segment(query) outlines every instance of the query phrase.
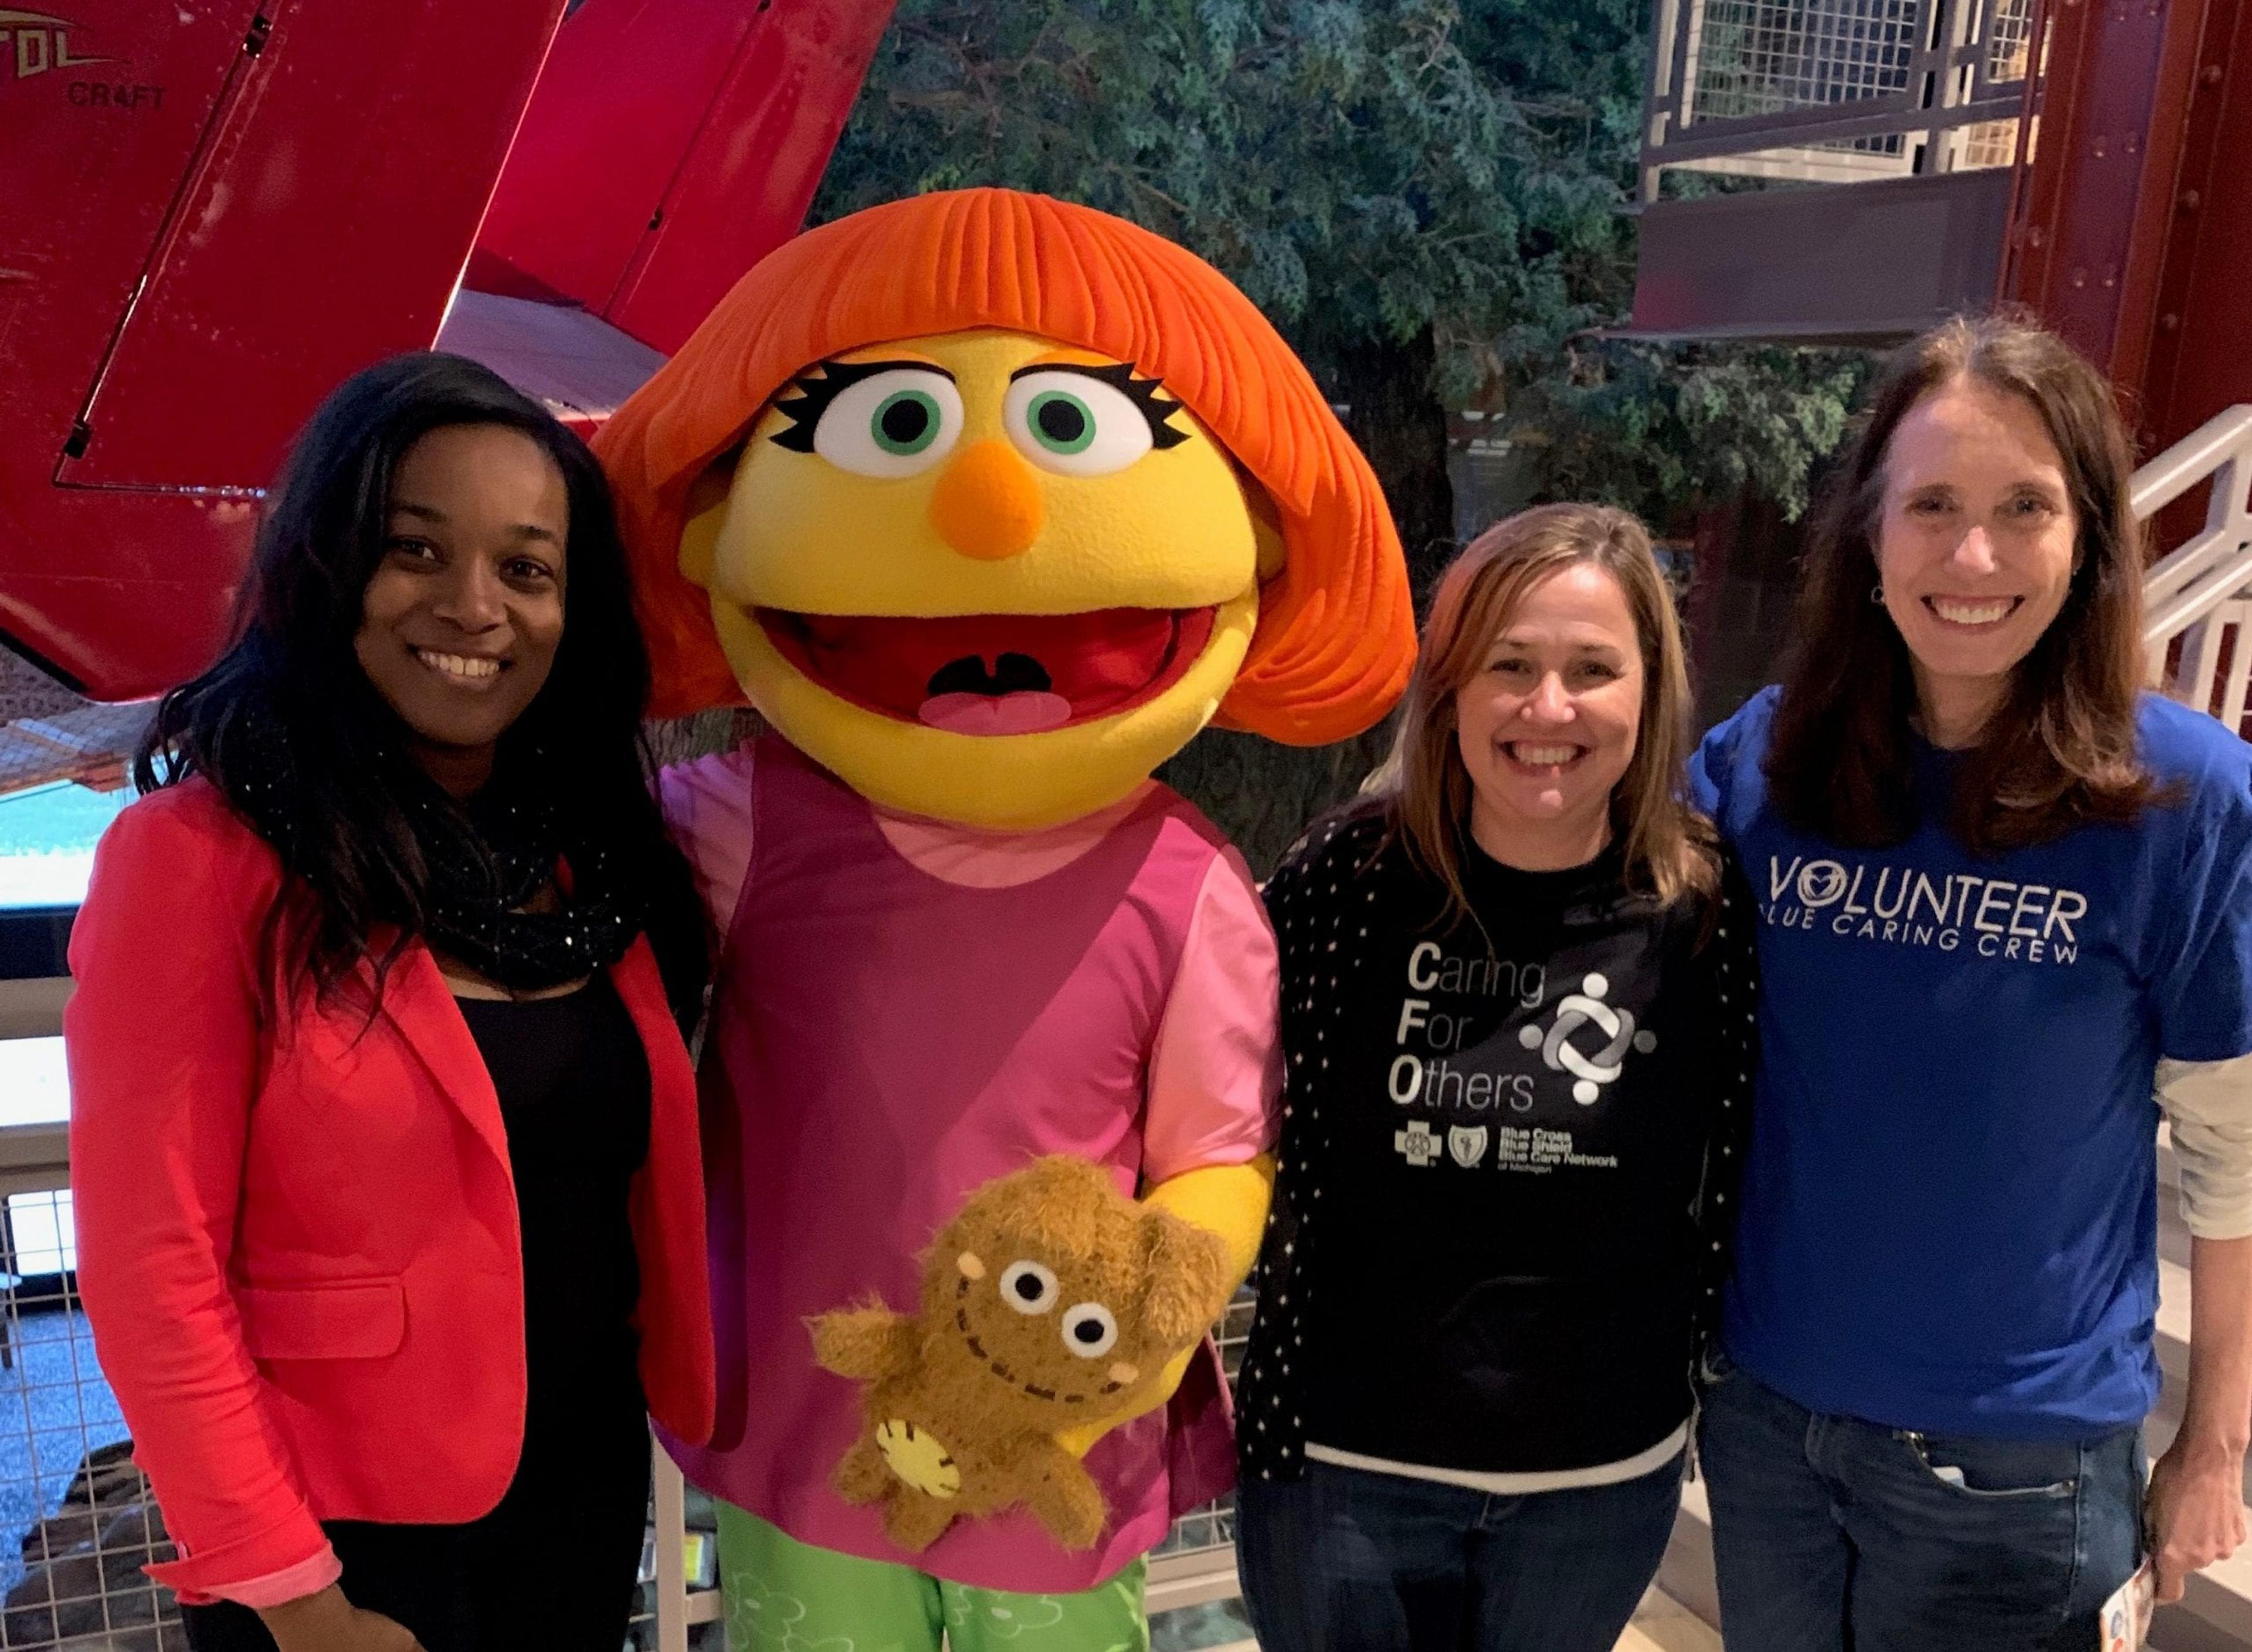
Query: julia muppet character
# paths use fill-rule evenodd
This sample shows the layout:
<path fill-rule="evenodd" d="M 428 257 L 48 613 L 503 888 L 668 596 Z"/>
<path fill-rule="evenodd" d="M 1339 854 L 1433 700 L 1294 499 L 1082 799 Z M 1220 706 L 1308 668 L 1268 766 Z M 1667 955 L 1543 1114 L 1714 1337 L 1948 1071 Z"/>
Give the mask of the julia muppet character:
<path fill-rule="evenodd" d="M 857 1302 L 917 1303 L 921 1254 L 981 1187 L 1050 1155 L 1099 1164 L 1118 1190 L 1220 1236 L 1228 1255 L 1215 1310 L 1252 1264 L 1268 1202 L 1279 1086 L 1275 946 L 1244 862 L 1193 808 L 1149 775 L 1210 720 L 1297 744 L 1331 742 L 1371 725 L 1401 692 L 1414 649 L 1405 566 L 1377 483 L 1303 366 L 1241 293 L 1184 249 L 1113 217 L 1038 196 L 984 189 L 897 201 L 810 231 L 754 267 L 598 440 L 620 499 L 664 715 L 750 699 L 775 732 L 664 776 L 666 811 L 696 864 L 725 943 L 705 1054 L 720 1424 L 709 1447 L 671 1446 L 688 1478 L 722 1501 L 720 1555 L 734 1646 L 1093 1648 L 1144 1645 L 1141 1558 L 1176 1515 L 1226 1490 L 1234 1461 L 1225 1387 L 1211 1343 L 1124 1378 L 1059 1437 L 1100 1490 L 1105 1518 L 1092 1547 L 1066 1547 L 1024 1506 L 954 1522 L 924 1549 L 896 1547 L 874 1503 L 847 1503 L 831 1480 L 861 1432 L 859 1388 L 817 1364 L 806 1322 Z M 1088 1320 L 1027 1258 L 992 1257 L 1015 1294 L 1007 1310 L 1076 1338 Z"/>

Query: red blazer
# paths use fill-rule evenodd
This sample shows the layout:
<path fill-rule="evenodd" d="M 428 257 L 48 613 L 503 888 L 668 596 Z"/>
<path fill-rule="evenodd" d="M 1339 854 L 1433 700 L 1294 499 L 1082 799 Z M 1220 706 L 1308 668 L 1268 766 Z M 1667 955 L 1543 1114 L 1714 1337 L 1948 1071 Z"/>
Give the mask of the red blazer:
<path fill-rule="evenodd" d="M 501 1111 L 486 1066 L 431 954 L 417 943 L 394 966 L 375 1023 L 349 1002 L 322 1009 L 306 989 L 275 996 L 261 930 L 281 875 L 275 855 L 205 781 L 191 781 L 136 802 L 105 834 L 69 950 L 77 988 L 66 1012 L 80 1286 L 101 1359 L 183 1558 L 149 1569 L 163 1582 L 198 1595 L 315 1560 L 325 1549 L 323 1519 L 460 1524 L 491 1510 L 511 1482 L 520 1450 L 525 1397 L 523 1284 L 518 1218 Z M 631 1215 L 641 1269 L 640 1370 L 652 1413 L 672 1433 L 698 1442 L 710 1432 L 714 1385 L 694 1077 L 644 940 L 610 970 L 646 1047 L 653 1089 L 650 1155 L 633 1187 Z"/>

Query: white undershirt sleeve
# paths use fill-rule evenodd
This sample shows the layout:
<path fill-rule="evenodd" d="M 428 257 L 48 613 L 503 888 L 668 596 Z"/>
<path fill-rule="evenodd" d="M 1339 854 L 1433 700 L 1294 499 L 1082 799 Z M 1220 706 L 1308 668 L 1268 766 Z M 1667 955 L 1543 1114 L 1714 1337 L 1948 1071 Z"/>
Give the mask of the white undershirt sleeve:
<path fill-rule="evenodd" d="M 2219 1240 L 2252 1236 L 2252 1053 L 2224 1060 L 2197 1062 L 2160 1059 L 2156 1072 L 2157 1100 L 2168 1121 L 2179 1179 L 2185 1222 L 2194 1236 Z"/>

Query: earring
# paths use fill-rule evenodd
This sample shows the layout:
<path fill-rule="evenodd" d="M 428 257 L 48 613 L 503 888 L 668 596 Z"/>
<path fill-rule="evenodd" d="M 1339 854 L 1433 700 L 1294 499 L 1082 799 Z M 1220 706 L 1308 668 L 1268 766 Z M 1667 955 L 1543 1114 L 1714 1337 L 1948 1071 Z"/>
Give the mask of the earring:
<path fill-rule="evenodd" d="M 1885 602 L 1884 588 L 1880 581 L 1872 590 L 1869 600 L 1873 605 L 1882 607 Z"/>

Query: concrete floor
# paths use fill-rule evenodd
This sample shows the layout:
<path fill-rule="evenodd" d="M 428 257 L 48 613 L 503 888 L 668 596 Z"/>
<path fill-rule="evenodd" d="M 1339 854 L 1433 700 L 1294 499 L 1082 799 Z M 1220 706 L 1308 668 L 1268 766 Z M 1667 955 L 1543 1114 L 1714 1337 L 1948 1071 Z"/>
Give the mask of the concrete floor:
<path fill-rule="evenodd" d="M 1616 1652 L 1721 1652 L 1722 1642 L 1719 1634 L 1675 1602 L 1652 1588 L 1618 1645 Z"/>
<path fill-rule="evenodd" d="M 22 1577 L 21 1540 L 41 1517 L 52 1512 L 88 1450 L 125 1438 L 127 1430 L 95 1364 L 91 1334 L 82 1312 L 57 1307 L 8 1315 L 13 1369 L 0 1370 L 0 1593 Z"/>
<path fill-rule="evenodd" d="M 1238 1601 L 1233 1600 L 1159 1614 L 1151 1621 L 1151 1652 L 1258 1652 Z M 1722 1643 L 1718 1634 L 1680 1606 L 1652 1588 L 1616 1649 L 1616 1652 L 1721 1652 Z"/>

